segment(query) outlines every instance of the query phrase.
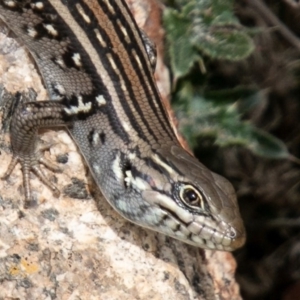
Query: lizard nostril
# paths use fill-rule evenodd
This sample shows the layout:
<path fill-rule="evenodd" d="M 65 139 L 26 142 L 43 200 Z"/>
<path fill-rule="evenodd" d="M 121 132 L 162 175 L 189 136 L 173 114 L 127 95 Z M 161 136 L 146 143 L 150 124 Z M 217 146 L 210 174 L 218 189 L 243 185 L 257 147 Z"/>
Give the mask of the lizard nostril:
<path fill-rule="evenodd" d="M 236 238 L 237 234 L 237 232 L 232 228 L 229 232 L 229 237 L 233 239 Z"/>

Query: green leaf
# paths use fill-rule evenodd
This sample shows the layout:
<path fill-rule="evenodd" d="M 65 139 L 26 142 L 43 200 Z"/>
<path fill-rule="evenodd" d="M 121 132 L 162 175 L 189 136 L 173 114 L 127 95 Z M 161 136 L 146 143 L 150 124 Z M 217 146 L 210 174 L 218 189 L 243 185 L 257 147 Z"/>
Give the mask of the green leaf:
<path fill-rule="evenodd" d="M 210 100 L 203 98 L 199 92 L 189 83 L 185 82 L 175 97 L 175 102 L 173 106 L 178 117 L 180 130 L 184 135 L 192 147 L 195 147 L 203 137 L 207 137 L 214 138 L 217 145 L 221 147 L 226 147 L 235 145 L 242 146 L 247 148 L 257 155 L 263 156 L 269 158 L 289 158 L 290 155 L 287 148 L 284 143 L 275 137 L 255 127 L 247 121 L 241 120 L 241 116 L 238 109 L 239 105 L 238 101 L 227 102 L 216 100 Z"/>
<path fill-rule="evenodd" d="M 245 58 L 250 55 L 254 48 L 253 40 L 248 36 L 246 31 L 239 23 L 233 12 L 233 0 L 202 0 L 182 1 L 175 1 L 175 4 L 183 6 L 180 11 L 175 9 L 169 8 L 164 11 L 164 23 L 166 30 L 166 35 L 168 43 L 172 69 L 176 79 L 185 76 L 196 62 L 203 65 L 202 53 L 212 58 L 231 60 L 240 60 Z"/>
<path fill-rule="evenodd" d="M 209 31 L 195 38 L 193 42 L 196 48 L 202 51 L 206 54 L 213 58 L 231 60 L 231 61 L 243 59 L 250 55 L 253 49 L 252 39 L 245 34 L 236 30 L 229 30 L 221 27 L 219 28 L 213 28 L 211 27 Z"/>
<path fill-rule="evenodd" d="M 284 158 L 289 158 L 290 154 L 285 144 L 281 141 L 275 137 L 268 133 L 256 128 L 253 128 L 252 133 L 252 137 L 250 143 L 248 147 L 251 151 L 261 156 L 269 158 L 277 158 L 275 159 Z"/>
<path fill-rule="evenodd" d="M 190 42 L 189 32 L 190 28 L 190 23 L 186 19 L 182 18 L 180 14 L 176 11 L 169 9 L 167 9 L 164 14 L 165 21 L 167 31 L 169 32 L 168 37 L 170 52 L 170 57 L 171 65 L 175 79 L 181 77 L 185 76 L 190 70 L 195 62 L 200 60 L 201 62 L 202 59 L 198 51 L 193 46 Z"/>

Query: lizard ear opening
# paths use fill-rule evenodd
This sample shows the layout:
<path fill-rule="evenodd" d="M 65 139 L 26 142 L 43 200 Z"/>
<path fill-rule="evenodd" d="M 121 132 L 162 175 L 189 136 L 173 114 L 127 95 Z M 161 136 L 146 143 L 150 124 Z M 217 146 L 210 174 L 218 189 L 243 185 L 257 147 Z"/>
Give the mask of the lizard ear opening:
<path fill-rule="evenodd" d="M 122 169 L 124 181 L 124 185 L 127 189 L 128 188 L 131 186 L 132 176 L 132 167 L 129 161 L 126 161 L 123 166 Z"/>

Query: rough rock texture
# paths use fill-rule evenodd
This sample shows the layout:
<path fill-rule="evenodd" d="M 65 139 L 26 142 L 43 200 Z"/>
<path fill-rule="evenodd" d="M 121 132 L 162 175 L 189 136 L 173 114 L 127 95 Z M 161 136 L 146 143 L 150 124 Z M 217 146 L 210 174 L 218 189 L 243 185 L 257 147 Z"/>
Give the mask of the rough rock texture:
<path fill-rule="evenodd" d="M 50 191 L 33 175 L 31 182 L 36 202 L 35 206 L 27 210 L 23 209 L 23 190 L 20 166 L 17 166 L 9 180 L 0 182 L 0 299 L 165 299 L 240 299 L 238 286 L 234 280 L 235 262 L 231 254 L 223 252 L 204 251 L 131 224 L 118 215 L 107 203 L 95 186 L 74 143 L 65 131 L 45 131 L 42 137 L 43 141 L 54 144 L 45 155 L 65 168 L 62 174 L 54 174 L 46 170 L 48 175 L 59 187 L 62 196 L 54 198 Z M 11 93 L 28 91 L 32 87 L 40 99 L 47 99 L 47 95 L 35 66 L 25 49 L 16 42 L 15 38 L 11 38 L 4 24 L 0 23 L 0 83 Z M 145 28 L 151 38 L 155 39 L 161 55 L 161 39 L 164 33 L 160 27 L 160 10 L 157 3 L 143 0 L 131 2 L 131 7 L 137 18 L 140 26 Z M 10 146 L 6 120 L 9 115 L 9 104 L 11 99 L 0 98 L 0 123 L 2 127 L 0 138 L 0 176 L 4 173 L 11 158 Z M 168 92 L 168 72 L 159 59 L 157 71 L 158 85 L 165 99 Z"/>

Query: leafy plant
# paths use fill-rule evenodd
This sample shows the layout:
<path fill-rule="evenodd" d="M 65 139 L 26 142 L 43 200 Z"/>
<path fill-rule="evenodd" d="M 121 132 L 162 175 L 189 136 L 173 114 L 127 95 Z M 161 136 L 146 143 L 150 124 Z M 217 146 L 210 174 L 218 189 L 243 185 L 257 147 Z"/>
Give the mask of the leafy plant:
<path fill-rule="evenodd" d="M 204 54 L 212 58 L 218 59 L 239 60 L 243 59 L 250 55 L 254 47 L 252 40 L 241 25 L 233 13 L 232 0 L 195 0 L 193 1 L 177 1 L 182 7 L 180 10 L 169 8 L 165 10 L 164 17 L 165 26 L 167 31 L 172 69 L 176 78 L 184 76 L 188 73 L 193 65 L 198 62 L 202 63 L 202 55 Z"/>
<path fill-rule="evenodd" d="M 180 121 L 180 129 L 192 147 L 196 147 L 200 139 L 204 137 L 213 138 L 218 146 L 223 147 L 231 146 L 235 145 L 242 146 L 247 148 L 256 154 L 270 158 L 289 158 L 289 153 L 285 144 L 281 141 L 267 132 L 257 128 L 248 121 L 241 120 L 241 105 L 243 104 L 243 111 L 250 109 L 261 96 L 259 92 L 247 91 L 250 95 L 243 100 L 233 100 L 224 96 L 222 100 L 216 98 L 207 98 L 189 82 L 185 81 L 176 94 L 174 100 L 174 108 Z M 247 92 L 242 89 L 235 94 L 243 93 L 245 97 Z M 226 90 L 221 93 L 225 94 Z"/>
<path fill-rule="evenodd" d="M 246 147 L 256 154 L 270 158 L 288 158 L 290 155 L 284 143 L 270 134 L 256 127 L 242 118 L 244 113 L 250 110 L 261 101 L 261 93 L 257 88 L 244 86 L 218 90 L 210 90 L 205 84 L 208 76 L 205 71 L 207 62 L 214 60 L 224 60 L 233 62 L 246 59 L 252 52 L 255 44 L 249 34 L 249 30 L 243 27 L 233 13 L 233 0 L 176 0 L 164 11 L 164 20 L 169 51 L 170 65 L 173 75 L 175 85 L 173 99 L 173 106 L 178 117 L 180 130 L 185 136 L 192 147 L 196 147 L 202 137 L 213 137 L 216 144 L 222 147 L 236 145 Z"/>

